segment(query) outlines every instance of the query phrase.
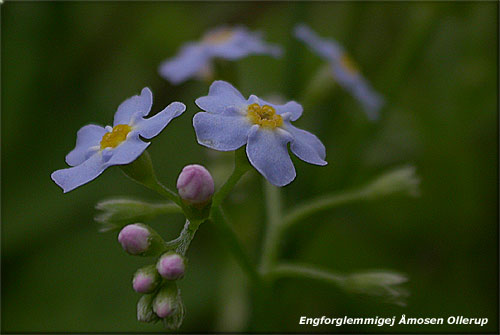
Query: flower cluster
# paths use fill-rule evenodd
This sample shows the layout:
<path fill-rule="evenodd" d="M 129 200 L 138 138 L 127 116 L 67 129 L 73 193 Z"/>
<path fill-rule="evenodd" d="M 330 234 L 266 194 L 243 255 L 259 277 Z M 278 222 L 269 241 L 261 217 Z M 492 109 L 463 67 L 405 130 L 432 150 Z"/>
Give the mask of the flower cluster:
<path fill-rule="evenodd" d="M 184 256 L 186 250 L 182 247 L 182 243 L 189 243 L 187 239 L 182 240 L 179 244 L 170 244 L 164 241 L 157 232 L 147 225 L 140 223 L 132 223 L 122 228 L 118 235 L 118 241 L 127 253 L 134 256 L 157 257 L 156 263 L 147 265 L 138 269 L 133 276 L 132 287 L 138 293 L 142 294 L 137 307 L 137 317 L 140 322 L 154 322 L 162 320 L 167 328 L 178 328 L 182 322 L 184 315 L 184 307 L 182 302 L 180 290 L 177 286 L 177 281 L 183 278 L 186 268 L 186 260 Z M 214 182 L 209 172 L 201 165 L 191 165 L 185 167 L 179 176 L 178 189 L 181 199 L 188 205 L 198 206 L 209 202 L 214 192 Z M 192 223 L 188 221 L 186 225 L 189 230 Z"/>
<path fill-rule="evenodd" d="M 202 111 L 193 116 L 192 121 L 198 144 L 219 151 L 235 151 L 234 171 L 223 186 L 217 189 L 209 171 L 201 165 L 191 164 L 184 167 L 177 178 L 177 192 L 171 190 L 160 182 L 155 174 L 151 158 L 146 150 L 150 143 L 145 141 L 157 136 L 172 120 L 185 112 L 186 106 L 180 102 L 173 102 L 155 115 L 148 117 L 152 106 L 152 94 L 149 88 L 142 89 L 141 93 L 124 101 L 117 109 L 112 126 L 86 125 L 78 131 L 75 148 L 65 157 L 70 167 L 53 172 L 50 178 L 67 193 L 95 179 L 108 167 L 119 166 L 128 177 L 167 198 L 171 202 L 152 204 L 142 201 L 123 199 L 114 199 L 101 202 L 96 207 L 104 212 L 95 218 L 102 224 L 101 232 L 118 231 L 118 243 L 129 255 L 154 258 L 154 261 L 138 269 L 133 276 L 132 288 L 141 295 L 137 305 L 137 320 L 145 322 L 163 321 L 166 327 L 176 329 L 181 325 L 185 313 L 178 282 L 186 273 L 188 248 L 199 226 L 207 222 L 218 222 L 241 264 L 256 282 L 281 274 L 297 273 L 318 276 L 319 271 L 293 267 L 271 267 L 276 263 L 278 240 L 285 227 L 317 210 L 329 208 L 332 197 L 318 200 L 315 205 L 304 206 L 288 218 L 274 217 L 282 229 L 268 239 L 264 245 L 261 270 L 254 269 L 242 250 L 219 205 L 239 180 L 252 166 L 272 185 L 266 184 L 266 189 L 276 190 L 291 183 L 296 178 L 296 171 L 289 151 L 304 162 L 320 166 L 327 166 L 325 146 L 315 135 L 293 125 L 303 115 L 303 108 L 296 100 L 277 105 L 251 94 L 247 99 L 232 84 L 218 79 L 211 84 L 207 95 L 195 99 L 196 104 Z M 220 27 L 205 34 L 201 41 L 187 43 L 176 56 L 162 63 L 159 70 L 161 75 L 175 85 L 210 69 L 214 58 L 234 60 L 253 54 L 282 55 L 281 47 L 264 43 L 260 34 L 250 32 L 244 27 Z M 335 78 L 362 102 L 371 118 L 375 118 L 382 103 L 380 96 L 373 92 L 357 70 L 351 66 L 343 49 L 334 42 L 322 40 L 305 26 L 298 26 L 295 35 L 331 63 Z M 410 189 L 416 195 L 418 180 L 414 175 L 414 170 L 409 169 L 402 172 L 395 172 L 377 180 L 359 195 L 360 199 L 372 198 Z M 185 225 L 177 238 L 166 241 L 151 227 L 144 222 L 162 214 L 181 213 L 185 218 Z M 353 291 L 371 292 L 373 287 L 389 290 L 394 283 L 373 284 L 379 277 L 368 277 L 370 285 L 365 285 L 366 277 L 351 277 L 349 289 Z M 319 277 L 334 281 L 341 277 L 320 273 Z"/>

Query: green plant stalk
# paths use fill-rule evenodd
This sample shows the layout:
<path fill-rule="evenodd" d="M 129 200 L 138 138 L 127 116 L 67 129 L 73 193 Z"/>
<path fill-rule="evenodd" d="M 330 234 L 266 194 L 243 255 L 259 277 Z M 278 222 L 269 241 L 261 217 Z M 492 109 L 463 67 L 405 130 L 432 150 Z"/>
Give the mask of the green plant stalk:
<path fill-rule="evenodd" d="M 363 189 L 355 189 L 343 193 L 335 194 L 319 198 L 309 201 L 306 203 L 298 206 L 283 218 L 281 229 L 285 230 L 309 216 L 318 212 L 334 208 L 341 205 L 358 201 L 364 200 L 369 198 L 365 190 Z"/>
<path fill-rule="evenodd" d="M 264 238 L 262 254 L 261 255 L 260 270 L 262 274 L 266 274 L 271 268 L 278 257 L 280 237 L 282 231 L 281 227 L 282 209 L 282 202 L 279 188 L 272 185 L 264 179 L 264 186 L 266 206 L 267 224 Z"/>
<path fill-rule="evenodd" d="M 217 191 L 213 197 L 212 202 L 212 207 L 216 207 L 219 206 L 232 190 L 244 174 L 248 171 L 250 167 L 244 148 L 242 148 L 235 151 L 234 168 L 233 172 L 223 186 Z"/>
<path fill-rule="evenodd" d="M 156 192 L 177 204 L 180 207 L 182 207 L 182 203 L 178 195 L 167 187 L 165 186 L 155 178 L 153 183 L 144 184 L 144 185 L 152 190 L 156 191 Z"/>
<path fill-rule="evenodd" d="M 220 207 L 212 207 L 210 219 L 214 224 L 219 231 L 226 242 L 226 245 L 233 254 L 240 265 L 250 279 L 254 284 L 260 285 L 261 279 L 259 274 L 257 271 L 255 266 L 243 248 L 235 232 L 231 226 L 227 221 L 225 217 L 223 212 Z"/>
<path fill-rule="evenodd" d="M 176 244 L 172 245 L 175 249 L 176 253 L 181 254 L 179 255 L 185 256 L 190 244 L 194 237 L 199 227 L 205 220 L 193 221 L 189 221 L 187 218 L 185 224 L 178 238 L 172 242 L 176 241 Z"/>
<path fill-rule="evenodd" d="M 303 278 L 315 280 L 330 284 L 333 284 L 339 287 L 343 287 L 346 277 L 343 275 L 335 273 L 330 271 L 322 270 L 310 265 L 304 264 L 290 264 L 282 263 L 284 264 L 279 264 L 273 267 L 271 271 L 267 273 L 267 279 L 272 280 L 276 280 L 280 278 L 294 278 L 303 279 Z"/>
<path fill-rule="evenodd" d="M 148 152 L 144 151 L 136 160 L 129 164 L 120 166 L 124 174 L 136 182 L 145 186 L 150 189 L 155 191 L 169 199 L 181 207 L 182 207 L 182 203 L 178 195 L 165 186 L 158 180 L 156 176 L 151 158 Z"/>
<path fill-rule="evenodd" d="M 261 274 L 266 275 L 272 269 L 279 256 L 279 247 L 285 231 L 291 226 L 305 218 L 320 211 L 330 209 L 343 204 L 363 200 L 368 198 L 366 191 L 364 189 L 351 191 L 313 200 L 296 208 L 283 218 L 281 205 L 280 190 L 266 182 L 265 188 L 268 224 L 266 229 L 260 266 Z"/>

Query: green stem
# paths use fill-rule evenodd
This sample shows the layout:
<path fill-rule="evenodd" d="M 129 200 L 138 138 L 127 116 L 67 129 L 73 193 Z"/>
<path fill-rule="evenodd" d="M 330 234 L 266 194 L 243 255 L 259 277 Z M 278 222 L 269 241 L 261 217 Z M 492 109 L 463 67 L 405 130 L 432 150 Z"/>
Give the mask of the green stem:
<path fill-rule="evenodd" d="M 182 207 L 182 203 L 178 195 L 174 192 L 165 186 L 155 178 L 153 182 L 145 184 L 144 185 L 152 190 L 156 191 L 156 192 L 177 204 L 178 206 Z"/>
<path fill-rule="evenodd" d="M 178 195 L 159 182 L 154 171 L 152 160 L 148 152 L 144 151 L 136 160 L 129 164 L 120 166 L 124 174 L 136 182 L 145 186 L 150 189 L 155 191 L 169 199 L 181 207 L 182 207 L 181 201 Z"/>
<path fill-rule="evenodd" d="M 362 189 L 360 190 L 352 190 L 344 193 L 336 194 L 319 198 L 309 201 L 306 203 L 298 206 L 283 218 L 282 229 L 284 230 L 307 217 L 320 211 L 326 210 L 348 203 L 368 199 L 367 193 Z"/>
<path fill-rule="evenodd" d="M 228 179 L 225 183 L 216 193 L 213 197 L 212 202 L 212 206 L 215 207 L 219 206 L 232 190 L 244 174 L 249 170 L 250 166 L 246 157 L 246 154 L 243 149 L 240 149 L 235 152 L 234 170 Z"/>
<path fill-rule="evenodd" d="M 280 189 L 272 185 L 265 180 L 264 181 L 264 185 L 266 205 L 267 221 L 260 266 L 260 270 L 264 274 L 268 272 L 276 260 L 278 256 L 281 231 L 281 221 L 282 213 Z"/>
<path fill-rule="evenodd" d="M 320 269 L 314 267 L 309 265 L 303 264 L 279 264 L 272 269 L 267 275 L 267 279 L 274 280 L 281 278 L 296 278 L 303 279 L 303 278 L 316 280 L 327 283 L 337 285 L 335 286 L 343 287 L 346 277 L 342 275 L 333 272 Z"/>
<path fill-rule="evenodd" d="M 245 251 L 242 247 L 240 242 L 235 232 L 231 226 L 227 221 L 222 210 L 218 207 L 212 207 L 211 215 L 211 219 L 222 235 L 224 239 L 227 243 L 226 245 L 231 251 L 242 268 L 252 281 L 257 284 L 260 284 L 261 280 L 259 273 L 257 271 L 255 266 Z"/>

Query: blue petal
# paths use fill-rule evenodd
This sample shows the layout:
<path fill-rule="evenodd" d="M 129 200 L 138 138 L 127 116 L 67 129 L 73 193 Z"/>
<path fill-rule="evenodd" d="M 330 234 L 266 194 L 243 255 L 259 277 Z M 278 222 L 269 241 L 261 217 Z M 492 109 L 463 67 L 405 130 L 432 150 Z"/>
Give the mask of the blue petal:
<path fill-rule="evenodd" d="M 247 105 L 254 104 L 252 103 L 257 103 L 261 106 L 265 105 L 269 105 L 275 109 L 277 114 L 282 115 L 284 114 L 288 116 L 286 120 L 296 121 L 301 116 L 303 111 L 303 107 L 298 103 L 294 101 L 290 101 L 283 105 L 276 105 L 268 102 L 252 94 L 247 101 Z"/>
<path fill-rule="evenodd" d="M 70 168 L 58 170 L 52 173 L 51 177 L 54 182 L 63 189 L 64 193 L 66 193 L 84 184 L 89 182 L 99 176 L 103 172 L 106 167 L 104 163 L 100 152 L 97 152 L 81 164 Z"/>
<path fill-rule="evenodd" d="M 264 42 L 260 33 L 253 33 L 242 27 L 234 28 L 234 35 L 232 38 L 228 39 L 226 43 L 210 45 L 208 47 L 210 54 L 217 57 L 233 60 L 241 58 L 251 54 L 268 54 L 278 58 L 282 53 L 282 49 L 278 46 Z"/>
<path fill-rule="evenodd" d="M 291 124 L 287 123 L 284 128 L 292 135 L 293 139 L 290 146 L 291 151 L 298 157 L 304 161 L 312 164 L 321 165 L 325 165 L 328 163 L 324 160 L 326 156 L 326 151 L 324 146 L 320 140 L 314 135 L 304 130 L 295 127 Z"/>
<path fill-rule="evenodd" d="M 159 71 L 160 75 L 174 84 L 179 84 L 196 75 L 207 64 L 210 59 L 210 55 L 205 46 L 199 43 L 189 43 L 180 50 L 178 55 L 163 62 L 160 66 Z"/>
<path fill-rule="evenodd" d="M 162 111 L 158 113 L 152 117 L 147 119 L 143 119 L 137 123 L 136 128 L 140 135 L 146 139 L 150 139 L 154 137 L 160 133 L 169 123 L 172 119 L 178 117 L 185 111 L 186 107 L 183 103 L 178 102 L 174 102 L 169 105 Z"/>
<path fill-rule="evenodd" d="M 362 81 L 361 85 L 357 86 L 353 93 L 354 96 L 360 101 L 364 108 L 364 110 L 367 115 L 369 119 L 373 121 L 379 119 L 379 112 L 380 108 L 384 105 L 384 101 L 382 97 L 371 88 L 367 82 Z"/>
<path fill-rule="evenodd" d="M 132 97 L 128 99 L 121 103 L 114 117 L 114 121 L 113 125 L 115 126 L 119 124 L 129 124 L 134 114 L 138 114 L 144 116 L 148 115 L 150 111 L 152 104 L 152 93 L 148 87 L 142 89 L 141 94 Z"/>
<path fill-rule="evenodd" d="M 295 27 L 295 36 L 299 39 L 303 41 L 309 48 L 315 52 L 320 56 L 330 61 L 338 61 L 344 51 L 342 47 L 332 39 L 324 39 L 317 35 L 314 31 L 304 24 L 300 24 Z"/>
<path fill-rule="evenodd" d="M 344 69 L 340 66 L 333 66 L 334 76 L 337 82 L 352 94 L 363 106 L 365 112 L 370 120 L 376 120 L 379 116 L 379 111 L 384 103 L 383 98 L 373 90 L 369 83 L 358 73 L 352 73 Z"/>
<path fill-rule="evenodd" d="M 227 82 L 223 81 L 214 81 L 210 86 L 208 95 L 203 97 L 198 98 L 195 102 L 199 108 L 208 112 L 216 114 L 231 115 L 235 115 L 242 114 L 243 109 L 246 113 L 246 108 L 247 104 L 245 99 L 237 89 Z"/>
<path fill-rule="evenodd" d="M 198 142 L 200 144 L 213 149 L 221 151 L 230 151 L 235 150 L 242 146 L 247 142 L 247 138 L 251 125 L 244 116 L 227 116 L 202 112 L 195 114 L 193 121 L 193 126 L 194 126 Z"/>
<path fill-rule="evenodd" d="M 287 144 L 291 139 L 289 134 L 282 130 L 273 131 L 261 128 L 256 125 L 251 128 L 248 138 L 248 141 L 246 149 L 247 155 L 251 164 L 272 184 L 276 186 L 285 186 L 295 179 L 296 173 L 288 152 Z"/>
<path fill-rule="evenodd" d="M 131 132 L 127 137 L 127 139 L 114 149 L 111 149 L 111 156 L 106 163 L 106 167 L 114 165 L 121 165 L 128 164 L 132 162 L 143 153 L 146 148 L 151 144 L 140 140 L 137 133 Z"/>
<path fill-rule="evenodd" d="M 66 161 L 68 165 L 73 166 L 79 165 L 89 158 L 96 151 L 91 148 L 94 147 L 99 146 L 103 136 L 106 132 L 105 128 L 100 126 L 91 124 L 83 127 L 77 132 L 77 139 L 75 148 L 66 156 Z"/>

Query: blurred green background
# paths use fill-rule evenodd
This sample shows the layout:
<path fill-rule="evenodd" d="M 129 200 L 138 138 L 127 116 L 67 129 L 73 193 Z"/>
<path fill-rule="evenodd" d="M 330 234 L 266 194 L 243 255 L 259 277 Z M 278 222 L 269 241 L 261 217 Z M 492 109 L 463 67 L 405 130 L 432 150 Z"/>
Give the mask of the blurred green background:
<path fill-rule="evenodd" d="M 1 47 L 2 237 L 1 332 L 88 332 L 163 331 L 162 325 L 141 324 L 135 320 L 137 295 L 129 283 L 134 270 L 149 261 L 127 256 L 116 241 L 116 233 L 100 234 L 93 220 L 95 203 L 104 198 L 123 195 L 157 201 L 161 198 L 126 179 L 117 167 L 109 169 L 96 180 L 65 195 L 49 178 L 51 171 L 65 167 L 64 157 L 74 146 L 77 130 L 87 123 L 110 124 L 118 104 L 148 85 L 155 95 L 154 113 L 173 100 L 184 101 L 189 109 L 153 141 L 150 152 L 161 180 L 173 188 L 180 169 L 188 163 L 203 163 L 214 173 L 218 187 L 230 172 L 230 156 L 217 154 L 196 144 L 190 118 L 197 112 L 193 99 L 207 93 L 208 83 L 191 81 L 175 88 L 157 75 L 157 67 L 163 59 L 174 55 L 183 42 L 198 39 L 205 30 L 221 24 L 242 24 L 265 32 L 267 40 L 286 46 L 288 58 L 278 60 L 264 56 L 251 56 L 235 63 L 242 94 L 280 95 L 301 101 L 304 88 L 323 61 L 291 37 L 291 30 L 297 22 L 306 22 L 321 35 L 335 38 L 347 48 L 373 86 L 387 98 L 380 121 L 370 124 L 357 102 L 342 89 L 333 90 L 328 99 L 307 107 L 297 125 L 315 133 L 326 144 L 328 165 L 322 169 L 295 159 L 298 178 L 283 190 L 287 208 L 314 196 L 357 186 L 390 168 L 413 163 L 422 179 L 420 198 L 391 197 L 372 202 L 355 204 L 314 216 L 289 233 L 282 246 L 282 258 L 309 263 L 341 272 L 383 268 L 408 273 L 410 296 L 406 308 L 347 294 L 331 286 L 310 281 L 282 280 L 276 285 L 265 313 L 256 313 L 247 281 L 213 227 L 202 225 L 189 251 L 190 269 L 181 284 L 187 315 L 181 332 L 247 331 L 317 332 L 498 332 L 498 244 L 497 49 L 497 2 L 464 3 L 428 2 L 423 3 L 263 2 L 185 2 L 7 2 L 1 6 Z M 237 232 L 254 259 L 258 259 L 264 219 L 261 177 L 253 171 L 239 185 L 225 206 Z M 376 327 L 372 326 L 314 327 L 298 325 L 299 316 L 401 316 L 415 317 L 489 317 L 486 327 L 458 325 Z M 162 217 L 151 224 L 167 238 L 174 238 L 183 225 L 181 216 Z"/>

